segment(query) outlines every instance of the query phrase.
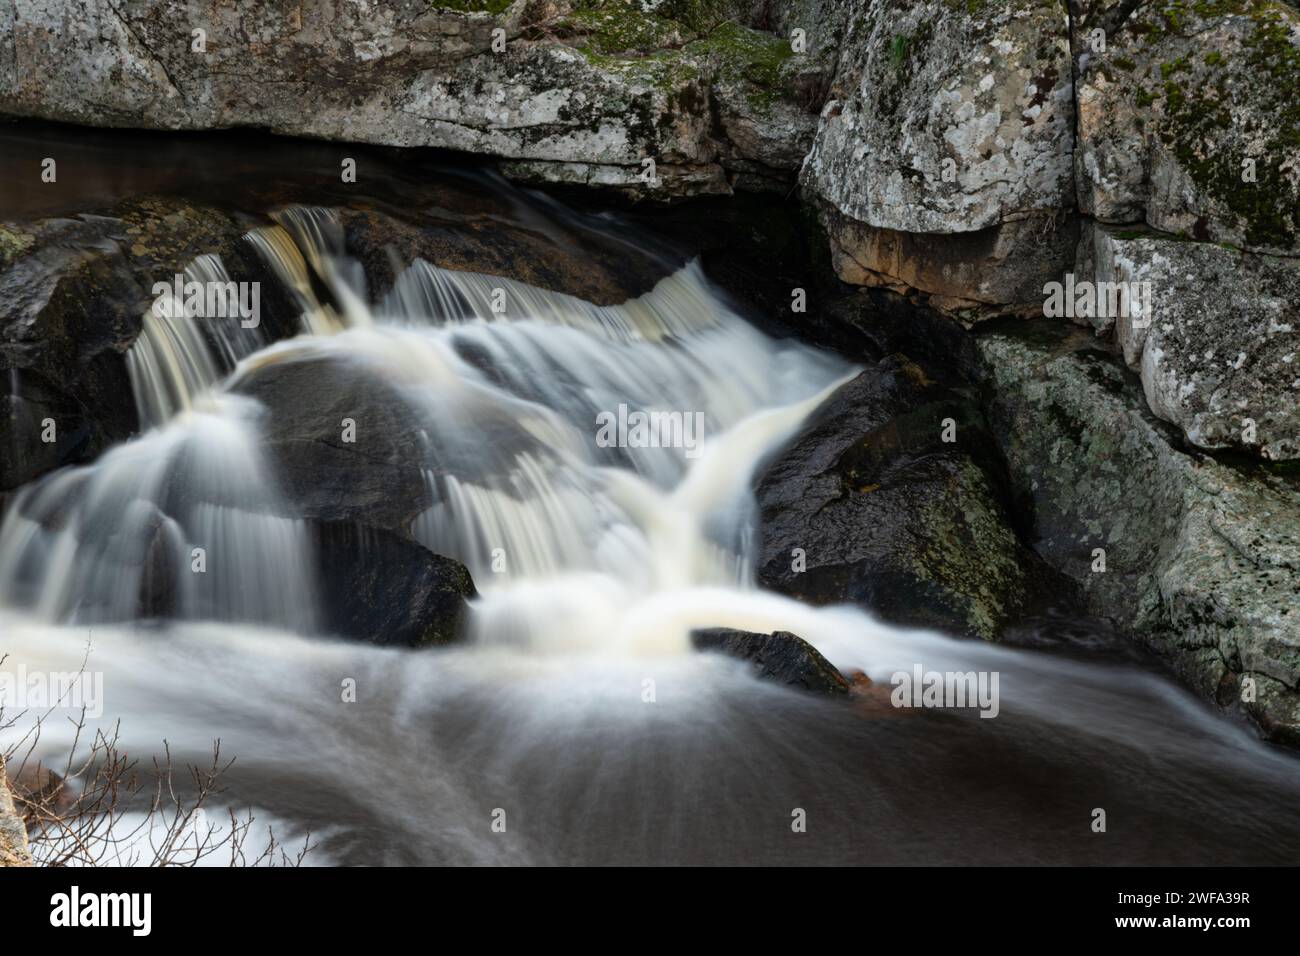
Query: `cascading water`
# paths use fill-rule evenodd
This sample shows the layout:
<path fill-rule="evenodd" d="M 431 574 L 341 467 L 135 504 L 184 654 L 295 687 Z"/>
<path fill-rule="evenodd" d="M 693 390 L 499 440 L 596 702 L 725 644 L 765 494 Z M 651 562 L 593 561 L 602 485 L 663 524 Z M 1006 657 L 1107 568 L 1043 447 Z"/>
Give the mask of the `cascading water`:
<path fill-rule="evenodd" d="M 187 267 L 181 279 L 181 296 L 170 290 L 162 294 L 144 316 L 141 335 L 126 357 L 135 401 L 142 423 L 152 426 L 161 425 L 180 412 L 190 410 L 195 398 L 214 387 L 240 359 L 266 344 L 256 327 L 240 319 L 235 310 L 226 308 L 230 298 L 224 294 L 233 284 L 218 255 L 202 255 Z M 208 310 L 208 295 L 188 301 L 182 292 L 188 283 L 206 290 L 221 290 L 221 311 L 231 314 L 209 320 L 202 317 L 218 310 Z M 237 290 L 232 294 L 237 304 L 239 299 Z"/>
<path fill-rule="evenodd" d="M 1210 812 L 1233 823 L 1199 849 L 1219 860 L 1300 846 L 1295 829 L 1279 834 L 1233 784 L 1247 766 L 1255 787 L 1286 801 L 1297 792 L 1286 760 L 1211 718 L 1161 678 L 1115 665 L 1088 664 L 887 627 L 850 608 L 814 609 L 755 588 L 751 573 L 752 474 L 853 370 L 845 361 L 761 334 L 728 308 L 693 262 L 629 303 L 603 307 L 499 277 L 448 271 L 416 260 L 372 306 L 361 267 L 344 254 L 341 227 L 327 211 L 291 208 L 248 237 L 301 310 L 301 336 L 269 346 L 244 330 L 200 330 L 177 310 L 149 315 L 128 362 L 146 432 L 88 466 L 64 470 L 18 493 L 0 531 L 0 603 L 7 651 L 29 668 L 78 669 L 92 624 L 88 668 L 104 673 L 104 721 L 118 721 L 133 751 L 149 753 L 165 736 L 177 758 L 200 761 L 215 736 L 238 758 L 230 798 L 325 836 L 318 859 L 352 862 L 1020 861 L 1050 859 L 1062 833 L 1105 796 L 1112 810 L 1181 829 Z M 311 525 L 265 445 L 268 427 L 301 412 L 250 398 L 250 384 L 307 367 L 322 390 L 334 388 L 330 369 L 348 372 L 341 408 L 379 393 L 413 427 L 402 445 L 423 478 L 423 505 L 403 533 L 468 565 L 479 591 L 465 645 L 431 652 L 392 651 L 322 636 Z M 999 721 L 936 715 L 886 718 L 756 681 L 745 663 L 688 650 L 691 629 L 716 626 L 800 633 L 842 668 L 858 667 L 880 682 L 922 660 L 929 669 L 1000 671 L 1003 700 Z M 1032 826 L 1004 809 L 1019 793 L 1008 782 L 1035 787 L 1051 812 Z M 358 410 L 356 441 L 364 454 L 395 437 Z M 73 747 L 72 732 L 48 724 L 40 752 L 55 756 Z M 636 435 L 622 424 L 630 413 L 657 413 L 668 430 Z M 186 272 L 198 281 L 225 281 L 219 261 L 205 257 Z M 1100 844 L 1060 852 L 1082 862 L 1115 861 Z M 792 807 L 806 809 L 813 826 L 792 842 L 789 820 Z M 927 839 L 960 818 L 966 843 Z M 1109 759 L 1075 764 L 1077 754 L 1094 748 Z M 497 809 L 511 821 L 504 834 L 490 829 Z M 1121 859 L 1146 859 L 1137 843 Z M 171 623 L 141 629 L 145 616 Z"/>

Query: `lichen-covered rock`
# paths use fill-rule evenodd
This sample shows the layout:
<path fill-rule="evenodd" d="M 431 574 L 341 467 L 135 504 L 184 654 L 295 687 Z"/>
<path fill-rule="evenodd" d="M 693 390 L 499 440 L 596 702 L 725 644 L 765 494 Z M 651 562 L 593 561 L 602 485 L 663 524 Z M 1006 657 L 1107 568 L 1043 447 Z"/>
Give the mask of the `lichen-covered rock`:
<path fill-rule="evenodd" d="M 1064 12 L 1053 3 L 1018 0 L 1013 3 L 879 0 L 854 0 L 843 39 L 834 82 L 800 178 L 807 193 L 839 214 L 829 222 L 841 250 L 862 269 L 844 276 L 851 281 L 870 281 L 873 275 L 916 280 L 919 290 L 980 302 L 1020 292 L 1058 274 L 1067 260 L 1055 242 L 1036 247 L 992 237 L 985 246 L 1018 247 L 1015 257 L 985 259 L 977 276 L 943 275 L 945 289 L 932 288 L 936 264 L 900 277 L 893 243 L 876 241 L 880 231 L 944 236 L 1008 228 L 1022 233 L 1030 221 L 1045 235 L 1042 224 L 1073 208 L 1073 105 L 1068 30 Z M 1006 282 L 994 274 L 1004 265 L 1018 274 Z M 854 222 L 869 228 L 865 242 Z M 1000 300 L 1024 304 L 1028 298 Z"/>
<path fill-rule="evenodd" d="M 721 2 L 664 3 L 646 11 L 637 0 L 500 0 L 384 3 L 317 0 L 301 5 L 210 5 L 193 2 L 41 0 L 0 9 L 0 30 L 14 41 L 0 45 L 0 112 L 94 125 L 195 129 L 248 126 L 330 140 L 448 148 L 505 157 L 520 176 L 613 186 L 640 196 L 661 197 L 728 192 L 748 161 L 792 179 L 807 142 L 786 143 L 786 136 L 807 137 L 809 123 L 796 123 L 774 105 L 794 92 L 780 77 L 780 63 L 791 55 L 788 43 L 733 21 L 731 6 Z M 715 120 L 713 82 L 740 86 L 751 109 L 744 119 Z"/>
<path fill-rule="evenodd" d="M 761 516 L 758 578 L 764 586 L 816 604 L 855 602 L 893 622 L 945 629 L 991 640 L 1024 604 L 1033 560 L 1016 539 L 996 475 L 993 443 L 972 403 L 932 381 L 918 365 L 895 355 L 839 389 L 758 479 L 756 491 Z"/>
<path fill-rule="evenodd" d="M 1149 314 L 1124 314 L 1113 320 L 1116 342 L 1129 366 L 1140 374 L 1149 407 L 1158 416 L 1181 427 L 1189 441 L 1206 448 L 1234 447 L 1273 460 L 1300 458 L 1300 259 L 1253 254 L 1213 244 L 1177 241 L 1158 235 L 1142 235 L 1098 227 L 1088 229 L 1095 281 L 1102 283 L 1145 283 L 1150 292 Z"/>
<path fill-rule="evenodd" d="M 918 3 L 871 0 L 859 16 L 851 19 L 836 79 L 835 98 L 827 104 L 804 174 L 805 183 L 844 214 L 877 227 L 912 232 L 974 231 L 1001 223 L 1008 215 L 1070 207 L 1072 111 L 1068 38 L 1060 9 L 1035 2 L 956 4 L 943 0 Z"/>
<path fill-rule="evenodd" d="M 1267 737 L 1300 745 L 1300 484 L 1286 465 L 1234 466 L 1180 452 L 1175 434 L 1147 412 L 1136 381 L 1086 333 L 1059 322 L 1044 320 L 977 337 L 990 393 L 989 418 L 1026 510 L 1035 516 L 1037 552 L 1077 583 L 1094 612 L 1110 618 L 1159 654 L 1201 695 L 1251 715 Z"/>
<path fill-rule="evenodd" d="M 1300 253 L 1300 57 L 1300 11 L 1276 0 L 1073 0 L 1078 106 L 1077 175 L 1081 210 L 1109 223 L 1145 222 L 1162 231 L 1263 252 Z"/>
<path fill-rule="evenodd" d="M 5 772 L 4 761 L 0 758 L 0 867 L 19 867 L 32 865 L 26 830 L 22 817 L 17 810 Z"/>

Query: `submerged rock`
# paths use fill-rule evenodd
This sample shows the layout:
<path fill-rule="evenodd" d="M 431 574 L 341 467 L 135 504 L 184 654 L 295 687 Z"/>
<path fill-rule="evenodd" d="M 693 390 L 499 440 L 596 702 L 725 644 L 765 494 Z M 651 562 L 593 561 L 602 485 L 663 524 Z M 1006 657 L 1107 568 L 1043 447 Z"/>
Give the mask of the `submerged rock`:
<path fill-rule="evenodd" d="M 779 631 L 767 635 L 726 628 L 695 630 L 690 637 L 696 650 L 718 652 L 749 661 L 755 665 L 760 678 L 772 680 L 814 693 L 833 695 L 848 695 L 850 686 L 844 676 L 809 643 L 789 632 Z"/>
<path fill-rule="evenodd" d="M 468 614 L 467 600 L 477 594 L 469 573 L 458 561 L 436 554 L 408 539 L 387 531 L 346 523 L 326 523 L 315 527 L 315 539 L 320 563 L 319 580 L 324 628 L 328 631 L 377 645 L 419 647 L 453 643 L 465 634 Z"/>
<path fill-rule="evenodd" d="M 1139 385 L 1113 358 L 1096 348 L 1088 334 L 1045 321 L 981 334 L 977 339 L 991 396 L 989 419 L 1006 459 L 1023 508 L 1034 515 L 1037 553 L 1076 583 L 1095 614 L 1109 617 L 1161 656 L 1202 696 L 1249 715 L 1271 739 L 1300 745 L 1300 486 L 1289 466 L 1214 459 L 1184 451 L 1172 430 L 1152 417 L 1142 402 Z"/>
<path fill-rule="evenodd" d="M 994 638 L 1025 600 L 1033 560 L 1017 539 L 999 480 L 993 443 L 973 401 L 930 381 L 919 366 L 894 355 L 844 386 L 820 408 L 798 436 L 764 471 L 755 485 L 760 512 L 758 578 L 767 587 L 816 604 L 855 602 L 891 621 Z"/>
<path fill-rule="evenodd" d="M 370 367 L 351 365 L 339 357 L 308 354 L 256 365 L 232 384 L 232 391 L 258 399 L 267 410 L 262 427 L 263 448 L 284 491 L 302 517 L 322 522 L 353 522 L 391 531 L 405 529 L 432 501 L 430 486 L 419 462 L 423 459 L 422 426 L 416 411 Z"/>
<path fill-rule="evenodd" d="M 413 210 L 375 209 L 364 203 L 330 208 L 342 228 L 347 253 L 358 259 L 365 269 L 372 297 L 379 298 L 391 288 L 401 271 L 419 258 L 441 268 L 507 277 L 535 287 L 562 292 L 596 304 L 618 304 L 650 290 L 671 266 L 648 255 L 628 255 L 626 248 L 615 252 L 584 228 L 589 224 L 558 206 L 546 211 L 559 219 L 540 231 L 532 220 L 539 211 L 509 207 L 510 201 L 521 205 L 527 197 L 521 190 L 508 189 L 493 201 L 474 202 L 475 196 L 456 197 L 444 182 L 437 191 L 438 207 L 425 213 L 420 200 L 432 202 L 434 197 L 416 193 L 410 196 Z M 459 208 L 447 209 L 454 202 Z"/>

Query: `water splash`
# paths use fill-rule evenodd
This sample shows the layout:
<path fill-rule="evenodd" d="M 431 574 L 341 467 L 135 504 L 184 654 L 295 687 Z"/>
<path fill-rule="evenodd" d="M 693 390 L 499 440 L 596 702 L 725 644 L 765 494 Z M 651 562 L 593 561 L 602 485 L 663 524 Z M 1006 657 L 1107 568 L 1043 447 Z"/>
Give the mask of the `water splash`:
<path fill-rule="evenodd" d="M 192 409 L 195 403 L 235 367 L 238 361 L 266 344 L 258 328 L 245 324 L 237 314 L 207 315 L 206 307 L 168 291 L 160 296 L 143 317 L 142 331 L 125 358 L 140 421 L 150 427 L 161 425 L 180 413 Z M 183 284 L 196 283 L 203 289 L 228 289 L 234 285 L 219 256 L 206 254 L 197 258 L 183 271 Z"/>
<path fill-rule="evenodd" d="M 236 395 L 220 395 L 168 424 L 109 451 L 94 465 L 67 469 L 19 492 L 0 528 L 0 605 L 30 607 L 46 620 L 69 622 L 129 621 L 152 616 L 257 622 L 302 629 L 316 624 L 314 577 L 304 522 L 294 517 L 281 499 L 260 450 L 258 423 L 263 411 L 254 402 Z"/>
<path fill-rule="evenodd" d="M 688 633 L 676 624 L 647 630 L 641 605 L 690 587 L 751 589 L 748 524 L 753 515 L 749 482 L 763 456 L 786 439 L 850 370 L 845 362 L 761 334 L 725 305 L 694 262 L 661 280 L 650 292 L 619 305 L 602 306 L 500 277 L 444 270 L 417 260 L 372 309 L 362 268 L 345 254 L 342 227 L 328 210 L 293 208 L 247 236 L 300 308 L 300 337 L 258 349 L 250 336 L 213 339 L 198 317 L 177 306 L 151 312 L 129 362 L 143 419 L 164 424 L 90 466 L 55 475 L 22 493 L 0 534 L 0 601 L 35 608 L 49 620 L 120 621 L 158 613 L 188 619 L 236 620 L 313 631 L 315 559 L 299 503 L 285 498 L 261 437 L 265 416 L 294 416 L 294 408 L 262 408 L 238 390 L 293 363 L 313 362 L 327 391 L 335 367 L 390 403 L 416 434 L 367 436 L 368 442 L 400 442 L 425 478 L 429 505 L 403 533 L 467 564 L 483 595 L 473 630 L 480 641 L 538 648 L 571 646 L 584 629 L 591 647 L 685 650 Z M 649 414 L 697 416 L 703 425 L 703 446 L 630 440 L 598 442 L 598 418 L 622 406 Z M 186 273 L 201 282 L 229 279 L 216 257 L 202 257 Z M 201 576 L 186 564 L 197 547 L 213 560 Z"/>

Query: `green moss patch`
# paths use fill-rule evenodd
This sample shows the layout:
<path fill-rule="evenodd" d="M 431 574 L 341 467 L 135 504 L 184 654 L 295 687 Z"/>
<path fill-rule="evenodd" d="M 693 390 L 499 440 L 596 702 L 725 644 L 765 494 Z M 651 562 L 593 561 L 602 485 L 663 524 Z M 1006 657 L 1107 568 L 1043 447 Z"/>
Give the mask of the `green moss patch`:
<path fill-rule="evenodd" d="M 692 54 L 710 58 L 717 64 L 719 75 L 728 80 L 749 82 L 755 90 L 750 98 L 758 105 L 769 103 L 792 94 L 789 84 L 782 82 L 782 68 L 794 55 L 788 41 L 728 22 L 722 25 L 707 36 L 688 44 L 687 51 Z"/>
<path fill-rule="evenodd" d="M 513 0 L 436 0 L 433 6 L 437 8 L 469 13 L 483 13 L 498 15 L 504 12 L 512 5 Z"/>
<path fill-rule="evenodd" d="M 1148 43 L 1157 43 L 1170 32 L 1185 38 L 1206 28 L 1207 22 L 1226 17 L 1248 18 L 1239 51 L 1190 52 L 1159 65 L 1158 73 L 1134 94 L 1137 107 L 1146 108 L 1161 99 L 1159 135 L 1202 193 L 1228 209 L 1241 223 L 1248 246 L 1290 248 L 1296 243 L 1298 222 L 1291 198 L 1295 191 L 1280 169 L 1285 159 L 1300 150 L 1300 79 L 1300 51 L 1290 38 L 1298 17 L 1293 9 L 1271 0 L 1166 0 L 1152 6 L 1146 19 L 1130 28 Z M 1243 144 L 1251 140 L 1263 145 L 1251 154 L 1256 160 L 1254 183 L 1242 181 L 1244 150 L 1225 148 L 1225 141 Z M 1234 128 L 1233 110 L 1253 118 L 1250 128 Z"/>

